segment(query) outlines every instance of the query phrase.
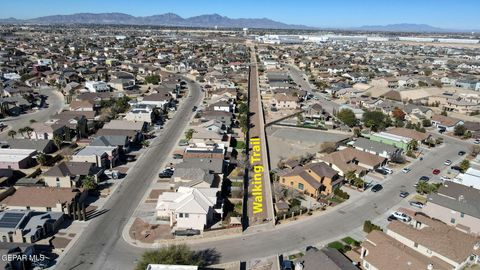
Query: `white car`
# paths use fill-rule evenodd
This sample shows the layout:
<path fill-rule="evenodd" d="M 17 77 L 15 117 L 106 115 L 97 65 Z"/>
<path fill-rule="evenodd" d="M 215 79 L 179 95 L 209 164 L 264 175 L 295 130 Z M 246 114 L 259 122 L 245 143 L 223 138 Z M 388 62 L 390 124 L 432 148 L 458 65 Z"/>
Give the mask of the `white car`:
<path fill-rule="evenodd" d="M 449 177 L 445 176 L 441 176 L 440 179 L 442 181 L 449 181 L 452 179 Z"/>
<path fill-rule="evenodd" d="M 446 160 L 444 163 L 444 165 L 448 166 L 452 164 L 452 161 L 450 160 Z"/>
<path fill-rule="evenodd" d="M 407 173 L 411 171 L 411 169 L 407 167 L 403 168 L 402 171 L 403 173 Z"/>
<path fill-rule="evenodd" d="M 410 222 L 412 218 L 407 215 L 401 212 L 397 211 L 396 211 L 391 214 L 397 218 L 397 219 L 402 221 L 405 222 Z"/>
<path fill-rule="evenodd" d="M 480 144 L 480 139 L 476 139 L 474 142 L 474 144 Z"/>

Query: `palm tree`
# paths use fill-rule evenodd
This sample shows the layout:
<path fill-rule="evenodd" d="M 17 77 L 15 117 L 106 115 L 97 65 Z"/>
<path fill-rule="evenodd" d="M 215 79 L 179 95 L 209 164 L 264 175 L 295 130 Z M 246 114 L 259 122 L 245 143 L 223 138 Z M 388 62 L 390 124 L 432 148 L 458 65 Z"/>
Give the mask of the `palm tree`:
<path fill-rule="evenodd" d="M 430 191 L 430 186 L 427 182 L 423 181 L 419 181 L 417 184 L 416 189 L 417 192 L 421 194 L 429 193 Z"/>
<path fill-rule="evenodd" d="M 408 144 L 407 148 L 410 150 L 416 150 L 418 146 L 418 142 L 415 140 L 411 140 Z"/>
<path fill-rule="evenodd" d="M 13 139 L 16 135 L 18 133 L 14 130 L 9 130 L 7 134 L 9 134 L 7 135 Z"/>
<path fill-rule="evenodd" d="M 97 185 L 93 176 L 89 175 L 90 176 L 86 176 L 86 177 L 82 182 L 82 188 L 86 189 L 87 190 L 92 190 L 96 188 L 97 186 Z"/>
<path fill-rule="evenodd" d="M 59 149 L 60 151 L 61 147 L 63 141 L 61 137 L 59 136 L 61 135 L 55 134 L 54 134 L 53 138 L 53 142 L 54 144 L 57 148 L 58 149 Z"/>
<path fill-rule="evenodd" d="M 345 175 L 345 179 L 349 181 L 354 180 L 356 177 L 355 171 L 348 171 Z"/>
<path fill-rule="evenodd" d="M 26 132 L 25 128 L 21 128 L 17 131 L 22 135 L 20 136 L 24 137 L 24 133 Z"/>
<path fill-rule="evenodd" d="M 23 131 L 27 133 L 27 137 L 30 139 L 31 139 L 32 133 L 34 130 L 34 129 L 28 126 L 26 127 L 25 128 L 24 126 Z"/>
<path fill-rule="evenodd" d="M 41 153 L 40 152 L 37 156 L 37 158 L 36 158 L 38 163 L 43 166 L 44 165 L 46 164 L 47 160 L 47 158 L 45 154 Z"/>

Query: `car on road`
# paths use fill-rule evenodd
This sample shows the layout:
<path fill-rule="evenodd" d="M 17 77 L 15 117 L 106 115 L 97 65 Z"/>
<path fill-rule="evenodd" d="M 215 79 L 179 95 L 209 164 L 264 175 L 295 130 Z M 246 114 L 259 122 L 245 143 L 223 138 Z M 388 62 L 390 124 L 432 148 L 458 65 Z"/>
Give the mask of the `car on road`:
<path fill-rule="evenodd" d="M 193 106 L 192 111 L 194 112 L 199 108 L 197 106 Z"/>
<path fill-rule="evenodd" d="M 431 179 L 427 176 L 423 176 L 419 178 L 419 182 L 420 181 L 426 182 L 430 180 Z"/>
<path fill-rule="evenodd" d="M 408 197 L 409 193 L 410 192 L 402 191 L 404 192 L 400 192 L 399 196 L 402 198 L 404 198 Z"/>
<path fill-rule="evenodd" d="M 381 184 L 377 184 L 373 186 L 371 190 L 374 192 L 377 192 L 383 189 L 383 186 Z"/>
<path fill-rule="evenodd" d="M 442 181 L 449 181 L 452 179 L 449 177 L 445 176 L 441 176 L 440 179 Z"/>
<path fill-rule="evenodd" d="M 396 211 L 392 213 L 393 216 L 399 220 L 406 222 L 410 222 L 411 221 L 411 217 L 410 217 L 404 213 L 397 211 Z"/>
<path fill-rule="evenodd" d="M 391 221 L 398 220 L 393 214 L 387 217 L 387 221 Z"/>
<path fill-rule="evenodd" d="M 173 175 L 174 171 L 169 169 L 164 169 L 163 171 L 159 173 L 159 178 L 171 178 Z"/>
<path fill-rule="evenodd" d="M 388 172 L 382 168 L 379 168 L 375 169 L 375 172 L 379 173 L 383 175 L 388 175 Z"/>
<path fill-rule="evenodd" d="M 464 151 L 459 151 L 458 154 L 460 156 L 462 156 L 466 154 L 466 152 Z"/>
<path fill-rule="evenodd" d="M 435 175 L 437 175 L 441 172 L 440 171 L 439 169 L 435 169 L 431 172 Z"/>
<path fill-rule="evenodd" d="M 446 160 L 444 163 L 444 165 L 449 166 L 453 163 L 452 162 L 451 160 Z"/>
<path fill-rule="evenodd" d="M 404 173 L 407 173 L 411 171 L 411 168 L 406 167 L 402 169 L 403 174 Z"/>
<path fill-rule="evenodd" d="M 410 201 L 409 204 L 414 207 L 422 209 L 424 206 L 424 204 L 418 201 Z"/>
<path fill-rule="evenodd" d="M 474 142 L 474 144 L 480 144 L 480 139 L 475 139 Z"/>

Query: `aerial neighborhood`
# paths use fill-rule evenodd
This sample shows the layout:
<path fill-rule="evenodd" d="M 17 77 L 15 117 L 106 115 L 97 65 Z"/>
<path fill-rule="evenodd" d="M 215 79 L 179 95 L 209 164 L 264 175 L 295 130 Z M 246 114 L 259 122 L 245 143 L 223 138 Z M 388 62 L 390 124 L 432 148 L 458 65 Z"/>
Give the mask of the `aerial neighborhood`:
<path fill-rule="evenodd" d="M 336 269 L 395 270 L 443 270 L 478 269 L 480 262 L 480 40 L 478 34 L 450 34 L 319 31 L 276 30 L 223 27 L 198 28 L 130 25 L 126 24 L 1 24 L 0 35 L 0 253 L 5 269 L 156 269 L 207 269 L 299 270 Z M 173 250 L 210 258 L 208 262 L 169 266 L 151 258 Z M 24 261 L 22 255 L 41 259 Z"/>

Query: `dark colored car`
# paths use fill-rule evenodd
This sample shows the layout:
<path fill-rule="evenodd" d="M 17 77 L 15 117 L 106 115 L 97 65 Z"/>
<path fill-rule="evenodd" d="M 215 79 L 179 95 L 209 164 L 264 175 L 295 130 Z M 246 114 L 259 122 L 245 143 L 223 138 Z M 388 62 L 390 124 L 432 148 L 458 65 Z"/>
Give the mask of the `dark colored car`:
<path fill-rule="evenodd" d="M 461 171 L 461 168 L 459 166 L 455 165 L 456 166 L 451 166 L 451 168 L 452 170 Z"/>
<path fill-rule="evenodd" d="M 441 172 L 440 171 L 439 169 L 435 169 L 431 172 L 435 175 L 437 175 Z"/>
<path fill-rule="evenodd" d="M 426 182 L 430 180 L 431 179 L 427 176 L 423 176 L 418 179 L 421 181 L 422 181 Z"/>
<path fill-rule="evenodd" d="M 460 156 L 462 156 L 466 154 L 466 152 L 464 151 L 459 151 L 458 154 Z"/>
<path fill-rule="evenodd" d="M 373 186 L 371 190 L 374 192 L 377 192 L 383 189 L 383 186 L 381 184 L 377 184 Z"/>
<path fill-rule="evenodd" d="M 409 193 L 410 192 L 402 191 L 404 192 L 400 192 L 399 196 L 402 198 L 404 198 L 408 197 Z"/>
<path fill-rule="evenodd" d="M 163 171 L 159 173 L 159 177 L 162 178 L 168 178 L 172 177 L 174 172 L 172 171 L 174 170 L 167 169 L 163 170 Z"/>
<path fill-rule="evenodd" d="M 390 215 L 387 219 L 389 221 L 393 221 L 398 219 L 394 216 L 394 215 Z"/>
<path fill-rule="evenodd" d="M 294 265 L 292 261 L 288 260 L 286 260 L 282 262 L 282 266 L 281 269 L 284 270 L 292 270 L 294 269 Z"/>
<path fill-rule="evenodd" d="M 195 112 L 196 111 L 198 107 L 197 106 L 193 106 L 192 111 Z"/>
<path fill-rule="evenodd" d="M 387 171 L 380 168 L 376 168 L 378 169 L 375 169 L 375 172 L 379 173 L 383 175 L 388 175 L 388 172 Z"/>

